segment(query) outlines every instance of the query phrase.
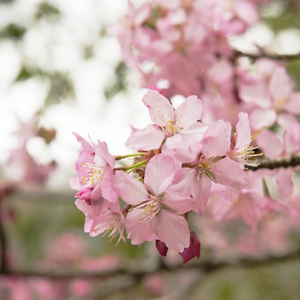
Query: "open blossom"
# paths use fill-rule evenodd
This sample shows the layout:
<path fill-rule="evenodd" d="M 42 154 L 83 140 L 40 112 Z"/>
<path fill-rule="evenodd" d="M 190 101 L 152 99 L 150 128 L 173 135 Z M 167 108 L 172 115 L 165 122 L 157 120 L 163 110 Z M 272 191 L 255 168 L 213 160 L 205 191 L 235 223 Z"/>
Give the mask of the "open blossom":
<path fill-rule="evenodd" d="M 181 162 L 184 168 L 176 174 L 175 181 L 180 177 L 186 187 L 190 186 L 190 192 L 197 201 L 196 210 L 199 215 L 205 212 L 212 185 L 212 182 L 231 187 L 240 190 L 247 187 L 248 183 L 246 175 L 237 163 L 226 157 L 230 144 L 231 127 L 229 123 L 219 120 L 211 125 L 205 133 L 201 141 L 190 143 L 186 142 L 179 136 L 167 142 L 163 149 L 163 153 L 167 153 L 171 155 L 177 160 Z"/>
<path fill-rule="evenodd" d="M 187 221 L 179 215 L 194 209 L 194 199 L 182 195 L 178 192 L 169 190 L 175 174 L 178 169 L 178 164 L 169 156 L 158 154 L 151 159 L 146 168 L 144 183 L 121 171 L 117 171 L 113 179 L 113 187 L 124 201 L 132 206 L 126 218 L 126 227 L 129 237 L 133 244 L 140 244 L 150 239 L 154 236 L 165 244 L 169 249 L 181 252 L 189 246 L 189 231 Z"/>
<path fill-rule="evenodd" d="M 252 140 L 250 127 L 249 122 L 248 114 L 243 112 L 238 113 L 239 121 L 236 126 L 236 132 L 234 136 L 234 147 L 230 150 L 229 155 L 230 158 L 240 164 L 244 169 L 244 165 L 254 165 L 248 161 L 253 157 L 263 155 L 261 154 L 255 154 L 254 150 L 259 147 L 255 147 L 249 146 Z"/>
<path fill-rule="evenodd" d="M 122 239 L 126 241 L 123 235 L 125 218 L 122 213 L 118 202 L 112 203 L 107 203 L 107 209 L 98 216 L 95 215 L 92 209 L 89 205 L 82 201 L 76 200 L 75 205 L 86 215 L 84 230 L 85 232 L 89 232 L 90 236 L 96 236 L 102 233 L 106 234 L 112 239 L 119 235 L 119 239 L 117 243 Z"/>
<path fill-rule="evenodd" d="M 79 135 L 74 133 L 77 139 L 82 145 L 79 151 L 80 152 L 78 160 L 76 162 L 76 169 L 80 175 L 77 175 L 69 181 L 72 188 L 79 191 L 76 195 L 81 200 L 85 200 L 92 208 L 95 214 L 99 215 L 105 204 L 105 199 L 111 202 L 117 202 L 118 196 L 111 187 L 111 177 L 113 173 L 112 169 L 115 164 L 115 157 L 109 154 L 106 143 L 99 141 L 97 145 L 91 145 Z"/>
<path fill-rule="evenodd" d="M 196 97 L 198 96 L 191 96 L 175 110 L 167 98 L 166 98 L 154 90 L 149 90 L 143 99 L 144 104 L 149 108 L 150 116 L 154 124 L 133 133 L 131 135 L 125 144 L 129 148 L 137 150 L 150 150 L 159 148 L 164 140 L 178 134 L 183 136 L 186 140 L 200 140 L 208 126 L 196 121 L 201 120 L 202 108 L 202 101 Z"/>

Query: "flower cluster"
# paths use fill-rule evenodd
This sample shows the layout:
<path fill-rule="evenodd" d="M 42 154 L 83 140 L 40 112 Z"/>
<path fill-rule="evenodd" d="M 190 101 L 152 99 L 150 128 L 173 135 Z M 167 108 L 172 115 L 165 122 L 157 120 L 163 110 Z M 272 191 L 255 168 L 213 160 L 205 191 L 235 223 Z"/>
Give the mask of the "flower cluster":
<path fill-rule="evenodd" d="M 119 236 L 118 242 L 122 239 L 126 241 L 124 231 L 126 227 L 127 237 L 136 246 L 148 241 L 156 240 L 158 251 L 164 256 L 168 249 L 179 252 L 185 262 L 200 254 L 200 242 L 194 231 L 190 229 L 187 220 L 188 213 L 194 211 L 200 216 L 205 213 L 212 188 L 220 188 L 231 202 L 241 190 L 251 188 L 247 174 L 243 170 L 245 165 L 255 152 L 250 144 L 251 140 L 248 114 L 240 112 L 235 135 L 231 138 L 232 129 L 230 123 L 219 120 L 208 126 L 201 123 L 202 101 L 195 96 L 191 96 L 175 110 L 169 100 L 157 92 L 149 89 L 143 100 L 149 111 L 154 124 L 140 130 L 134 130 L 126 142 L 126 147 L 138 152 L 128 155 L 115 157 L 108 153 L 106 142 L 89 143 L 74 132 L 74 134 L 81 145 L 79 157 L 76 163 L 76 170 L 80 173 L 70 180 L 71 189 L 78 190 L 76 204 L 86 217 L 84 230 L 94 236 L 103 233 L 112 238 Z M 126 167 L 115 167 L 116 160 L 133 156 L 134 162 Z M 120 198 L 127 204 L 121 205 Z"/>

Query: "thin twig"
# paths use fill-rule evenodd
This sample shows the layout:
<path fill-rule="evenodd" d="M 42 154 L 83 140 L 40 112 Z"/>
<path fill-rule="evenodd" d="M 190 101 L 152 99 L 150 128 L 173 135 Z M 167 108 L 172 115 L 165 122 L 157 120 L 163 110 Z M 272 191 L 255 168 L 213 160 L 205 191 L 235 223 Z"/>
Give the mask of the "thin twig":
<path fill-rule="evenodd" d="M 140 279 L 145 276 L 159 271 L 164 270 L 171 272 L 181 270 L 200 270 L 207 274 L 215 272 L 224 269 L 234 267 L 241 267 L 248 268 L 259 267 L 289 261 L 300 258 L 300 250 L 281 256 L 270 256 L 263 258 L 244 258 L 237 260 L 234 262 L 212 262 L 208 261 L 193 265 L 188 266 L 180 264 L 175 266 L 170 266 L 163 264 L 153 271 L 138 271 L 122 269 L 110 271 L 90 272 L 81 271 L 79 272 L 49 272 L 27 271 L 8 270 L 0 272 L 0 275 L 11 276 L 17 276 L 26 278 L 37 277 L 42 277 L 52 279 L 64 279 L 71 280 L 75 278 L 104 279 L 113 278 L 111 277 L 126 275 L 131 276 L 135 279 Z"/>
<path fill-rule="evenodd" d="M 247 169 L 255 171 L 255 170 L 262 169 L 272 169 L 283 168 L 294 167 L 300 165 L 300 156 L 295 155 L 291 155 L 289 158 L 271 159 L 267 159 L 269 158 L 259 160 L 251 161 L 251 165 L 253 162 L 254 164 L 257 163 L 259 164 L 256 166 L 247 166 Z"/>
<path fill-rule="evenodd" d="M 294 54 L 273 54 L 262 52 L 258 54 L 255 54 L 245 53 L 241 51 L 235 50 L 232 60 L 236 60 L 238 57 L 245 56 L 253 60 L 256 60 L 262 58 L 268 58 L 274 60 L 287 60 L 300 59 L 300 53 Z"/>

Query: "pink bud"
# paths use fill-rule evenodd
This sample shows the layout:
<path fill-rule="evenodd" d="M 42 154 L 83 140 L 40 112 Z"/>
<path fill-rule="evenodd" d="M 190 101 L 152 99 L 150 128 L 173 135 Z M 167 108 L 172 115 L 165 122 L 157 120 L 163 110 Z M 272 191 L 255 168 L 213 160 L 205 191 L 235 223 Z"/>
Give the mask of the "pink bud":
<path fill-rule="evenodd" d="M 156 247 L 161 256 L 166 256 L 167 252 L 168 252 L 168 248 L 162 241 L 158 240 L 156 240 Z"/>
<path fill-rule="evenodd" d="M 200 248 L 201 244 L 198 237 L 197 236 L 194 231 L 190 230 L 190 245 L 187 249 L 186 247 L 183 252 L 179 253 L 182 257 L 183 259 L 183 263 L 187 263 L 190 260 L 195 257 L 200 258 L 201 249 Z"/>

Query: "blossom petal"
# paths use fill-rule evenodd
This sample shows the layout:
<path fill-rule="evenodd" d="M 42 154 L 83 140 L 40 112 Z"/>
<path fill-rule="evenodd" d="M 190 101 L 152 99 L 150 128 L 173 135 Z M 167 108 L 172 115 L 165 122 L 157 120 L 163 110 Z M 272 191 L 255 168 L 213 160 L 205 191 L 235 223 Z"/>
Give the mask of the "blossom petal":
<path fill-rule="evenodd" d="M 116 202 L 118 199 L 118 195 L 114 190 L 112 186 L 112 181 L 113 171 L 112 169 L 108 169 L 104 176 L 102 183 L 102 194 L 104 198 L 111 202 Z"/>
<path fill-rule="evenodd" d="M 143 101 L 145 105 L 149 108 L 150 116 L 152 120 L 155 124 L 159 126 L 163 126 L 170 121 L 173 122 L 174 120 L 174 110 L 168 99 L 163 96 L 156 91 L 152 90 L 148 90 L 147 94 L 143 97 Z"/>
<path fill-rule="evenodd" d="M 143 209 L 133 209 L 135 210 L 129 212 L 126 217 L 125 226 L 128 234 L 128 238 L 131 239 L 131 243 L 135 245 L 139 245 L 151 238 L 153 236 L 154 232 L 151 226 L 151 221 L 147 223 L 145 222 L 141 222 L 141 217 L 143 214 Z"/>
<path fill-rule="evenodd" d="M 293 194 L 294 189 L 294 185 L 292 181 L 293 170 L 290 168 L 286 169 L 279 169 L 278 172 L 275 176 L 275 181 L 277 185 L 279 191 L 282 196 L 287 197 L 291 197 Z"/>
<path fill-rule="evenodd" d="M 235 148 L 239 149 L 247 147 L 250 144 L 251 140 L 251 131 L 249 121 L 248 114 L 243 112 L 238 113 L 239 121 L 236 126 L 236 134 L 237 132 L 236 139 L 236 143 Z"/>
<path fill-rule="evenodd" d="M 191 123 L 185 127 L 180 131 L 180 135 L 182 135 L 183 136 L 185 140 L 189 141 L 193 140 L 200 141 L 203 137 L 205 133 L 208 128 L 208 126 L 200 122 L 193 122 L 195 123 Z"/>
<path fill-rule="evenodd" d="M 283 152 L 284 148 L 283 144 L 279 138 L 275 133 L 270 131 L 266 129 L 267 130 L 263 130 L 256 138 L 256 141 L 260 146 L 266 156 L 271 158 L 278 157 Z"/>
<path fill-rule="evenodd" d="M 78 175 L 75 176 L 69 179 L 69 184 L 71 189 L 75 190 L 79 190 L 81 189 L 80 184 L 80 176 Z"/>
<path fill-rule="evenodd" d="M 190 196 L 191 194 L 191 184 L 195 175 L 197 171 L 194 169 L 187 168 L 183 168 L 179 170 L 178 170 L 175 175 L 172 183 L 168 188 L 168 190 L 180 193 L 185 196 Z"/>
<path fill-rule="evenodd" d="M 115 157 L 109 154 L 107 147 L 107 145 L 105 142 L 101 142 L 99 141 L 96 147 L 96 151 L 94 161 L 97 166 L 102 167 L 106 167 L 106 164 L 104 164 L 103 159 L 112 169 L 115 165 Z"/>
<path fill-rule="evenodd" d="M 166 210 L 162 209 L 156 218 L 155 231 L 156 236 L 157 234 L 158 239 L 165 243 L 168 248 L 175 251 L 181 252 L 189 246 L 190 241 L 190 237 L 188 225 L 184 218 Z"/>
<path fill-rule="evenodd" d="M 210 179 L 205 175 L 203 175 L 202 179 L 198 180 L 197 176 L 195 176 L 193 181 L 191 187 L 192 194 L 196 201 L 196 210 L 199 215 L 204 214 L 206 210 L 208 199 L 209 201 L 210 190 L 211 192 L 212 183 Z"/>
<path fill-rule="evenodd" d="M 300 92 L 295 92 L 297 93 L 292 93 L 289 98 L 287 102 L 285 103 L 284 108 L 289 112 L 292 114 L 300 114 Z"/>
<path fill-rule="evenodd" d="M 132 133 L 125 143 L 125 146 L 133 150 L 150 150 L 159 148 L 166 135 L 165 135 L 159 127 L 154 125 L 148 125 L 147 127 L 141 130 L 135 131 L 137 132 Z"/>
<path fill-rule="evenodd" d="M 168 138 L 162 150 L 162 153 L 167 155 L 167 154 L 173 157 L 177 160 L 184 163 L 191 162 L 195 162 L 198 156 L 202 149 L 202 146 L 200 142 L 186 142 L 182 136 L 180 135 L 175 135 L 174 137 Z"/>
<path fill-rule="evenodd" d="M 221 156 L 225 154 L 229 149 L 230 145 L 231 127 L 230 123 L 228 122 L 224 122 L 223 120 L 219 120 L 217 121 L 211 125 L 209 127 L 205 133 L 202 141 L 203 147 L 203 151 L 202 151 L 206 157 L 213 156 Z"/>
<path fill-rule="evenodd" d="M 146 168 L 144 182 L 147 189 L 152 191 L 155 196 L 159 196 L 164 193 L 166 189 L 171 183 L 177 170 L 174 160 L 171 156 L 166 156 L 162 154 L 158 154 L 153 157 L 148 164 Z"/>
<path fill-rule="evenodd" d="M 248 179 L 246 174 L 240 167 L 237 163 L 232 160 L 228 158 L 225 158 L 220 160 L 216 164 L 215 168 L 213 170 L 217 183 L 235 188 L 240 190 L 248 187 L 249 183 L 248 184 Z"/>
<path fill-rule="evenodd" d="M 264 110 L 259 108 L 256 108 L 250 115 L 250 120 L 251 128 L 254 130 L 258 130 L 263 128 L 264 127 L 268 127 L 272 125 L 273 125 L 276 120 L 276 112 L 272 109 L 268 109 Z"/>
<path fill-rule="evenodd" d="M 270 81 L 269 89 L 272 96 L 274 100 L 276 106 L 276 102 L 282 101 L 287 99 L 292 90 L 292 82 L 286 71 L 286 69 L 282 67 L 277 67 Z"/>
<path fill-rule="evenodd" d="M 191 197 L 186 197 L 179 193 L 167 190 L 164 195 L 162 201 L 163 205 L 164 205 L 169 209 L 174 212 L 178 214 L 183 214 L 187 212 L 195 209 L 195 199 Z"/>
<path fill-rule="evenodd" d="M 145 201 L 149 199 L 148 193 L 146 189 L 142 183 L 130 175 L 126 174 L 122 171 L 117 171 L 115 175 L 113 176 L 112 181 L 112 185 L 117 194 L 127 203 L 131 205 L 136 205 L 140 204 L 140 201 Z"/>
<path fill-rule="evenodd" d="M 189 123 L 193 122 L 193 123 L 201 119 L 202 113 L 202 101 L 196 96 L 194 95 L 187 98 L 184 103 L 183 103 L 176 109 L 175 114 L 177 121 L 176 123 L 181 127 L 186 127 Z"/>

